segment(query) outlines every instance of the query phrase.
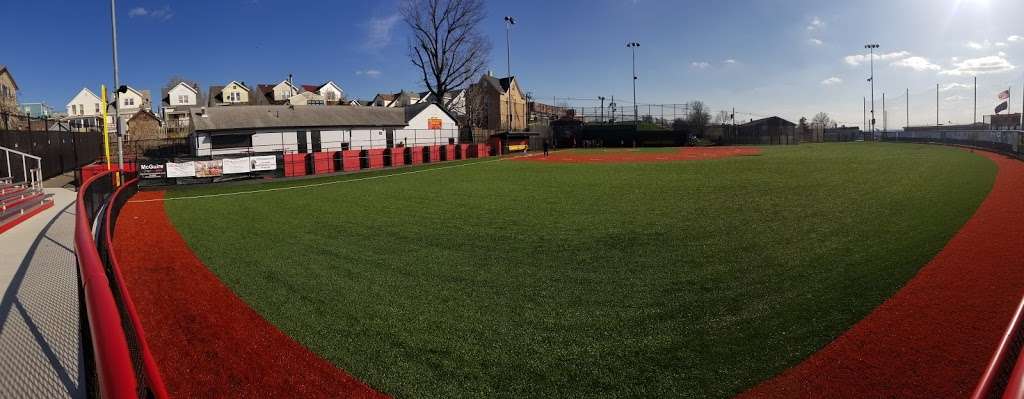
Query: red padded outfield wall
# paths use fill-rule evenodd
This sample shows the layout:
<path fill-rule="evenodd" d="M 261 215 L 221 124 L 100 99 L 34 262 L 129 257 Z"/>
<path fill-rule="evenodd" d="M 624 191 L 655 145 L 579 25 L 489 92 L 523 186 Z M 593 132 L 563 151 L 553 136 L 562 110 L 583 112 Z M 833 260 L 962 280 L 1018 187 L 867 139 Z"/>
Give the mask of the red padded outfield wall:
<path fill-rule="evenodd" d="M 313 162 L 313 174 L 328 174 L 334 172 L 333 159 L 337 153 L 333 152 L 318 152 L 312 154 Z"/>
<path fill-rule="evenodd" d="M 283 158 L 284 166 L 284 175 L 288 177 L 300 176 L 304 176 L 308 174 L 307 167 L 307 158 L 308 154 L 302 153 L 298 153 L 296 154 L 284 154 Z"/>
<path fill-rule="evenodd" d="M 355 171 L 360 170 L 360 150 L 347 150 L 342 152 L 342 170 L 346 172 Z"/>
<path fill-rule="evenodd" d="M 369 169 L 377 169 L 385 167 L 385 149 L 371 149 L 367 150 L 368 164 Z"/>
<path fill-rule="evenodd" d="M 407 147 L 407 153 L 410 157 L 409 165 L 417 165 L 423 163 L 423 147 L 417 147 Z"/>
<path fill-rule="evenodd" d="M 405 155 L 404 147 L 395 147 L 388 150 L 389 158 L 389 165 L 393 167 L 405 165 Z"/>

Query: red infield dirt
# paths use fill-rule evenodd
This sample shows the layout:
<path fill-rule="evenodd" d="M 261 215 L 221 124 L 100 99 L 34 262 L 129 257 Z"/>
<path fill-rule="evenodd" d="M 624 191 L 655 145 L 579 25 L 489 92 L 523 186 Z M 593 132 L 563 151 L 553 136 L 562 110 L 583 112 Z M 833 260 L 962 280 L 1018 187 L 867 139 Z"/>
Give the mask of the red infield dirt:
<path fill-rule="evenodd" d="M 216 398 L 239 397 L 283 398 L 288 397 L 319 398 L 355 397 L 360 398 L 381 398 L 386 397 L 310 351 L 286 335 L 260 316 L 223 284 L 193 253 L 171 223 L 161 201 L 128 204 L 121 211 L 117 224 L 114 245 L 129 290 L 136 305 L 153 354 L 172 397 L 201 397 Z M 133 200 L 163 198 L 163 192 L 139 192 Z"/>
<path fill-rule="evenodd" d="M 541 154 L 512 159 L 519 161 L 559 163 L 621 163 L 660 162 L 715 159 L 739 156 L 757 155 L 761 153 L 760 149 L 752 147 L 687 147 L 674 151 L 641 151 L 630 149 L 609 149 L 602 152 L 564 150 L 552 152 L 546 157 Z"/>
<path fill-rule="evenodd" d="M 843 335 L 798 365 L 740 395 L 744 398 L 952 398 L 969 396 L 989 361 L 1024 291 L 1024 258 L 1021 254 L 1024 230 L 1024 163 L 991 153 L 978 151 L 998 165 L 999 169 L 993 189 L 974 215 L 951 240 L 942 251 L 899 291 Z"/>

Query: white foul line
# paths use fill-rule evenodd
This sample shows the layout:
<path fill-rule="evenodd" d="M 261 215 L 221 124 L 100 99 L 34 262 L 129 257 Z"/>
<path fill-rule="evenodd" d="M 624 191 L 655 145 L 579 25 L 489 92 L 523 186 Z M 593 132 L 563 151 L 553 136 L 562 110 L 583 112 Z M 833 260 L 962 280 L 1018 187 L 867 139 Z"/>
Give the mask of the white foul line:
<path fill-rule="evenodd" d="M 138 200 L 129 200 L 128 203 L 138 203 L 168 201 L 192 199 L 197 199 L 260 193 L 269 192 L 290 190 L 304 188 L 308 188 L 345 183 L 378 179 L 419 173 L 467 166 L 483 164 L 522 157 L 524 156 L 518 156 L 507 158 L 499 158 L 490 160 L 474 162 L 430 168 L 420 169 L 411 171 L 373 176 L 331 181 L 327 182 L 293 186 L 234 192 L 192 196 Z"/>

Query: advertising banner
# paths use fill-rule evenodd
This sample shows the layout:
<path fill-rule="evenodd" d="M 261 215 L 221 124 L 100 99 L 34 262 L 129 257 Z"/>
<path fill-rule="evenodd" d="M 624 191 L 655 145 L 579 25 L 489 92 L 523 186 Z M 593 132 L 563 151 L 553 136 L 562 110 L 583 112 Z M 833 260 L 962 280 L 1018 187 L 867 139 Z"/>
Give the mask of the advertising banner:
<path fill-rule="evenodd" d="M 223 161 L 219 159 L 217 160 L 199 161 L 195 161 L 195 177 L 215 177 L 223 175 Z"/>
<path fill-rule="evenodd" d="M 275 170 L 277 169 L 276 160 L 276 156 L 271 155 L 269 156 L 258 156 L 250 157 L 250 171 L 264 171 Z"/>
<path fill-rule="evenodd" d="M 190 162 L 176 163 L 170 162 L 166 163 L 166 177 L 170 178 L 185 177 L 194 177 L 196 173 L 196 166 L 194 161 L 188 161 Z"/>
<path fill-rule="evenodd" d="M 163 161 L 148 161 L 139 163 L 138 168 L 139 177 L 145 179 L 161 179 L 166 177 L 166 167 Z"/>
<path fill-rule="evenodd" d="M 227 158 L 222 160 L 223 164 L 223 174 L 232 174 L 249 173 L 251 170 L 251 161 L 249 157 L 244 158 Z"/>

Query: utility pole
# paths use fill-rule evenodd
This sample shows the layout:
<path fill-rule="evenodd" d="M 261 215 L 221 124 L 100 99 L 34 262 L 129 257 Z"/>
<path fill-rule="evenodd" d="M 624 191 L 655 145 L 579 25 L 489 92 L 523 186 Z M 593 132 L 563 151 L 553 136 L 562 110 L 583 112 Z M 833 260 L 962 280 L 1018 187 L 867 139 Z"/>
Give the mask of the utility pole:
<path fill-rule="evenodd" d="M 939 100 L 939 84 L 936 84 L 936 126 L 940 126 L 939 117 L 939 109 L 940 105 Z"/>
<path fill-rule="evenodd" d="M 885 102 L 885 94 L 883 91 L 882 95 L 882 99 L 883 127 L 883 134 L 885 134 L 887 130 L 887 116 Z"/>
<path fill-rule="evenodd" d="M 974 80 L 974 100 L 973 119 L 973 123 L 977 125 L 977 78 L 975 75 Z"/>
<path fill-rule="evenodd" d="M 863 102 L 862 123 L 862 131 L 866 131 L 868 129 L 867 118 L 867 101 L 866 97 L 862 97 Z"/>
<path fill-rule="evenodd" d="M 873 69 L 873 50 L 880 47 L 878 44 L 868 44 L 863 47 L 869 49 L 870 55 L 870 76 L 869 81 L 871 85 L 871 118 L 870 122 L 872 135 L 874 133 L 876 121 L 875 114 L 874 80 Z"/>
<path fill-rule="evenodd" d="M 120 96 L 121 90 L 119 80 L 119 68 L 117 44 L 116 0 L 111 0 L 110 4 L 112 33 L 113 69 L 115 88 L 115 104 L 114 111 L 115 131 L 117 136 L 118 150 L 118 163 L 119 169 L 124 170 L 123 147 L 123 133 L 121 130 L 121 126 L 119 113 L 120 101 Z M 105 119 L 103 122 L 108 123 Z"/>
<path fill-rule="evenodd" d="M 601 96 L 598 96 L 598 100 L 599 99 L 601 103 L 600 122 L 600 123 L 604 123 L 604 105 L 605 97 Z"/>
<path fill-rule="evenodd" d="M 910 115 L 909 108 L 909 88 L 907 88 L 906 91 L 906 124 L 904 130 L 905 132 L 910 125 L 909 122 L 909 113 Z"/>
<path fill-rule="evenodd" d="M 512 81 L 513 81 L 511 72 L 510 59 L 510 38 L 511 26 L 515 24 L 516 22 L 514 18 L 510 16 L 506 16 L 504 19 L 506 27 L 507 60 L 507 74 L 509 81 L 509 86 L 506 94 L 508 98 L 509 127 L 508 131 L 511 132 L 513 129 L 513 108 L 511 95 Z"/>
<path fill-rule="evenodd" d="M 638 108 L 636 96 L 636 85 L 638 78 L 636 72 L 636 55 L 635 57 L 636 49 L 641 45 L 637 42 L 631 42 L 627 44 L 627 48 L 631 48 L 632 52 L 633 89 L 634 118 L 634 124 L 639 125 L 638 112 Z"/>

